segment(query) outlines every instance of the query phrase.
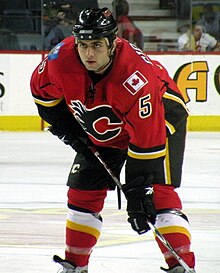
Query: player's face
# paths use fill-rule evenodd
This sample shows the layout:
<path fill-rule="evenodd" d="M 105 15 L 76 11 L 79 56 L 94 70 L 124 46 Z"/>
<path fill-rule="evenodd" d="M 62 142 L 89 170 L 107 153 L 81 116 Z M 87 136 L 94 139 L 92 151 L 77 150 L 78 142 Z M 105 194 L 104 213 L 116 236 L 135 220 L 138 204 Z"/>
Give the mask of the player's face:
<path fill-rule="evenodd" d="M 103 37 L 102 39 L 96 40 L 79 40 L 78 43 L 78 50 L 80 58 L 82 62 L 85 66 L 87 70 L 90 70 L 96 72 L 101 71 L 101 68 L 106 66 L 106 64 L 108 64 L 110 60 L 109 54 L 110 54 L 106 41 Z"/>

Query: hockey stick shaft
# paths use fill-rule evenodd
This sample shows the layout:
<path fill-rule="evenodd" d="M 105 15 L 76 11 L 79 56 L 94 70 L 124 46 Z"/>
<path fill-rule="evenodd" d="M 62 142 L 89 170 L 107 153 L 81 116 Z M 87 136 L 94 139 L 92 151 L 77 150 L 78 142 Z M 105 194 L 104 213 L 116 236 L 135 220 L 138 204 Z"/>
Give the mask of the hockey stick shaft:
<path fill-rule="evenodd" d="M 177 253 L 170 244 L 155 226 L 149 221 L 147 221 L 148 224 L 157 237 L 163 244 L 168 250 L 176 259 L 182 266 L 186 271 L 186 273 L 195 273 L 194 269 L 191 269 L 186 263 Z M 122 185 L 118 178 L 117 178 L 102 158 L 100 154 L 96 149 L 97 148 L 89 146 L 90 150 L 92 151 L 95 156 L 103 166 L 105 169 L 109 174 L 116 184 L 121 191 L 122 189 Z"/>
<path fill-rule="evenodd" d="M 116 185 L 117 185 L 120 190 L 122 190 L 122 185 L 121 183 L 111 170 L 107 165 L 103 159 L 102 158 L 100 154 L 96 149 L 95 147 L 90 147 L 92 146 L 89 147 L 90 149 L 99 161 L 103 166 L 105 169 L 109 174 L 114 181 Z"/>

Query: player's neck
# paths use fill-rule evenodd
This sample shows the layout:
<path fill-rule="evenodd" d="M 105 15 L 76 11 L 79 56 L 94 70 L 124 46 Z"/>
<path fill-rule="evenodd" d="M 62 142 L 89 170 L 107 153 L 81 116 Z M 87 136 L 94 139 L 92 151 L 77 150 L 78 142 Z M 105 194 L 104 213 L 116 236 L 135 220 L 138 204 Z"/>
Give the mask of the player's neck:
<path fill-rule="evenodd" d="M 105 69 L 103 73 L 97 73 L 94 71 L 88 71 L 89 73 L 90 78 L 91 78 L 94 85 L 98 83 L 100 81 L 108 74 L 111 69 L 112 65 L 112 61 L 109 66 Z"/>
<path fill-rule="evenodd" d="M 112 63 L 112 58 L 110 58 L 109 62 L 103 66 L 101 67 L 96 71 L 94 71 L 94 73 L 99 74 L 104 74 L 105 71 L 109 68 Z"/>

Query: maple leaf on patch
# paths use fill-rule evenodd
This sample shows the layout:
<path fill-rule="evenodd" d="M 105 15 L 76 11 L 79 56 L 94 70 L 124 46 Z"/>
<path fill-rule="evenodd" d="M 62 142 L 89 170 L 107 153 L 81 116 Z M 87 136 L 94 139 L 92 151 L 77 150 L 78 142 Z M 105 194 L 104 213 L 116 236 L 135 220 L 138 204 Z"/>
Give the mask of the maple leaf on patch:
<path fill-rule="evenodd" d="M 132 82 L 133 87 L 134 86 L 138 84 L 139 83 L 139 79 L 133 79 Z"/>

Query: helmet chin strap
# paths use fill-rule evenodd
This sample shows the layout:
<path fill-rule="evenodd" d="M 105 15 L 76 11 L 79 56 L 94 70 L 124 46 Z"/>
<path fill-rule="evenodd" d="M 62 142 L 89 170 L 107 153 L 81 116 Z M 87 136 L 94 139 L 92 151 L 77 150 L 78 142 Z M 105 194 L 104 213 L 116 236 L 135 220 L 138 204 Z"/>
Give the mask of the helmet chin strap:
<path fill-rule="evenodd" d="M 108 67 L 109 67 L 112 62 L 113 58 L 111 57 L 110 56 L 109 62 L 106 64 L 102 66 L 97 70 L 95 71 L 94 72 L 98 74 L 103 74 Z"/>
<path fill-rule="evenodd" d="M 111 47 L 109 41 L 106 37 L 105 39 L 107 44 L 109 48 L 109 61 L 104 65 L 97 70 L 93 72 L 96 72 L 94 73 L 100 74 L 104 73 L 106 69 L 110 66 L 113 60 L 114 55 L 114 51 L 115 47 L 114 48 L 113 43 Z"/>

